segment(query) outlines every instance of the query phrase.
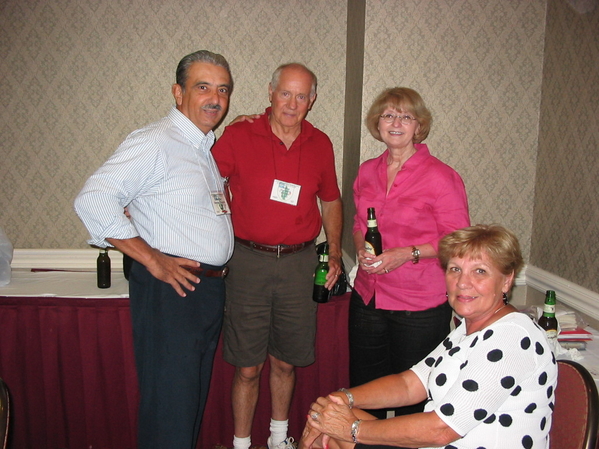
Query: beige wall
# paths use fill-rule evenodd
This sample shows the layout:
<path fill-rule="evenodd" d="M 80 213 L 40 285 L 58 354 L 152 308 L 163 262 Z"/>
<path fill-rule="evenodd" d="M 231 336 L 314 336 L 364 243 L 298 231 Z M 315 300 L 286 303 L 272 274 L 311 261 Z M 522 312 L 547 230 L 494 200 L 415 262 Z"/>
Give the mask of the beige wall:
<path fill-rule="evenodd" d="M 587 14 L 580 15 L 560 0 L 549 0 L 543 78 L 543 95 L 540 119 L 540 130 L 531 263 L 547 271 L 554 273 L 592 291 L 599 292 L 599 7 Z"/>
<path fill-rule="evenodd" d="M 87 233 L 72 209 L 73 200 L 87 178 L 116 148 L 129 132 L 165 115 L 173 103 L 170 91 L 177 63 L 184 54 L 203 48 L 224 54 L 231 65 L 236 84 L 227 121 L 241 113 L 261 112 L 268 104 L 267 86 L 273 71 L 280 64 L 293 60 L 307 64 L 319 76 L 319 96 L 309 118 L 331 138 L 337 150 L 341 152 L 345 69 L 345 34 L 347 10 L 345 1 L 313 0 L 286 0 L 282 2 L 267 0 L 155 0 L 100 1 L 92 0 L 1 0 L 0 5 L 0 53 L 3 57 L 0 69 L 0 140 L 2 159 L 0 163 L 0 224 L 17 248 L 86 248 Z"/>
<path fill-rule="evenodd" d="M 498 222 L 512 228 L 519 236 L 527 257 L 530 248 L 539 112 L 541 93 L 545 12 L 545 0 L 424 1 L 407 0 L 390 2 L 375 1 L 367 2 L 364 103 L 364 115 L 377 92 L 384 88 L 397 85 L 412 87 L 419 91 L 432 112 L 434 121 L 430 135 L 426 142 L 433 154 L 456 169 L 463 176 L 469 198 L 472 224 Z M 371 158 L 381 153 L 384 146 L 365 132 L 362 143 L 362 159 Z"/>
<path fill-rule="evenodd" d="M 147 1 L 41 0 L 34 2 L 3 0 L 0 6 L 0 50 L 3 55 L 0 89 L 0 224 L 17 248 L 85 248 L 86 232 L 72 210 L 72 201 L 85 180 L 112 152 L 129 132 L 166 114 L 172 103 L 170 88 L 179 58 L 202 47 L 224 54 L 231 64 L 236 83 L 228 119 L 240 113 L 261 111 L 267 102 L 266 87 L 272 70 L 281 63 L 296 59 L 312 67 L 319 77 L 319 97 L 308 119 L 331 136 L 337 152 L 339 174 L 342 166 L 346 70 L 347 8 L 360 4 L 360 0 Z M 539 184 L 535 216 L 535 178 L 538 170 L 544 177 L 562 179 L 562 170 L 551 165 L 553 141 L 575 143 L 579 164 L 590 172 L 581 204 L 596 204 L 591 185 L 596 185 L 597 121 L 597 11 L 583 17 L 569 10 L 562 0 L 374 0 L 366 1 L 362 116 L 375 95 L 385 87 L 403 85 L 418 89 L 434 114 L 434 125 L 427 141 L 432 153 L 458 170 L 467 185 L 473 223 L 501 222 L 519 235 L 528 259 L 534 235 L 533 261 L 563 276 L 564 264 L 571 262 L 571 280 L 588 281 L 573 274 L 593 265 L 597 274 L 597 207 L 577 210 L 578 215 L 587 215 L 572 232 L 585 235 L 575 253 L 564 248 L 555 266 L 540 250 L 573 220 L 567 209 L 576 200 L 581 186 L 561 183 L 558 191 L 565 194 L 558 212 L 562 220 L 555 223 L 559 232 L 540 226 L 547 220 L 541 209 L 557 195 Z M 581 65 L 575 79 L 594 77 L 587 92 L 571 90 L 565 105 L 561 99 L 572 75 L 564 71 L 572 63 Z M 569 133 L 549 120 L 552 112 L 563 126 L 563 115 L 571 117 L 580 101 L 594 120 L 573 122 Z M 380 154 L 383 148 L 361 125 L 360 161 Z M 564 74 L 543 72 L 545 59 Z M 589 46 L 588 58 L 569 49 Z M 561 61 L 558 55 L 568 50 L 569 59 Z M 559 42 L 562 34 L 572 47 Z M 585 26 L 580 32 L 573 28 L 581 22 Z M 587 287 L 599 291 L 598 281 Z M 572 244 L 570 236 L 562 233 L 565 242 Z M 542 87 L 556 93 L 542 95 Z M 584 98 L 573 100 L 569 97 L 584 94 Z"/>

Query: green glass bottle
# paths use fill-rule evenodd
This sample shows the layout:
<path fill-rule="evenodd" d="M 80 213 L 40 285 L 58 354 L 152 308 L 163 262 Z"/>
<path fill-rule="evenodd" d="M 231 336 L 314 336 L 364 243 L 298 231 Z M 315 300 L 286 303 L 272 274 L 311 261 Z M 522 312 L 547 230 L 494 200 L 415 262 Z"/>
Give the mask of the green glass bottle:
<path fill-rule="evenodd" d="M 557 320 L 555 316 L 556 300 L 556 296 L 555 291 L 551 290 L 547 290 L 544 305 L 543 315 L 539 318 L 538 323 L 541 328 L 546 332 L 548 340 L 552 343 L 557 340 L 558 330 L 558 324 Z"/>
<path fill-rule="evenodd" d="M 328 244 L 324 243 L 322 252 L 319 255 L 319 262 L 315 270 L 313 294 L 313 300 L 318 303 L 325 303 L 329 300 L 330 292 L 325 286 L 326 282 L 326 276 L 329 270 L 328 257 L 328 250 L 329 252 Z"/>

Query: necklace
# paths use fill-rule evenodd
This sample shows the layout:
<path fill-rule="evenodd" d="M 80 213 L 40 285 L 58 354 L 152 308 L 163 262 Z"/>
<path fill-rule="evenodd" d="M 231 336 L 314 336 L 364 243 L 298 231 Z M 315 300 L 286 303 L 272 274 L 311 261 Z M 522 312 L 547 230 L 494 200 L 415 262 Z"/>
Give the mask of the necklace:
<path fill-rule="evenodd" d="M 493 315 L 497 314 L 500 311 L 504 308 L 508 306 L 510 304 L 504 304 L 504 305 L 495 311 Z"/>

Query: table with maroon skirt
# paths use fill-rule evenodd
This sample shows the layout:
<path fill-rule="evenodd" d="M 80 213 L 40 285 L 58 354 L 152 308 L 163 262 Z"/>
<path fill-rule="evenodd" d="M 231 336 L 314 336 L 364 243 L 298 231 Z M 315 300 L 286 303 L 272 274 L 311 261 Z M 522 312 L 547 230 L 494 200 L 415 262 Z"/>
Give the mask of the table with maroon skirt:
<path fill-rule="evenodd" d="M 0 287 L 0 376 L 8 385 L 11 396 L 10 448 L 19 449 L 123 449 L 136 447 L 136 430 L 138 393 L 126 281 L 113 275 L 113 287 L 102 290 L 95 288 L 95 272 L 57 272 L 35 273 L 13 271 L 13 281 L 7 287 Z M 317 361 L 308 367 L 297 369 L 297 382 L 289 420 L 289 434 L 299 440 L 310 404 L 317 397 L 348 385 L 348 350 L 347 325 L 349 298 L 347 294 L 319 306 L 316 351 Z M 209 396 L 197 447 L 209 449 L 217 445 L 232 446 L 233 428 L 231 405 L 231 384 L 235 368 L 222 360 L 220 343 L 214 363 Z M 261 392 L 253 429 L 253 445 L 265 444 L 269 434 L 270 402 L 268 383 L 268 365 L 261 378 Z"/>

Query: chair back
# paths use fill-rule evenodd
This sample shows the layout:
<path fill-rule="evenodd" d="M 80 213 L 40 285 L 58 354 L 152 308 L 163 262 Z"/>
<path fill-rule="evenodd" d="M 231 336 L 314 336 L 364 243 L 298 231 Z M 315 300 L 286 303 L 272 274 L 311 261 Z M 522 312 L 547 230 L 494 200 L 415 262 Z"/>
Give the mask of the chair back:
<path fill-rule="evenodd" d="M 555 406 L 552 419 L 552 427 L 550 431 L 550 449 L 596 449 L 599 414 L 599 398 L 596 384 L 590 373 L 579 363 L 567 360 L 558 360 L 558 382 L 555 393 Z"/>
<path fill-rule="evenodd" d="M 0 377 L 0 448 L 5 449 L 7 446 L 9 423 L 10 415 L 10 399 L 8 389 L 4 381 Z"/>

